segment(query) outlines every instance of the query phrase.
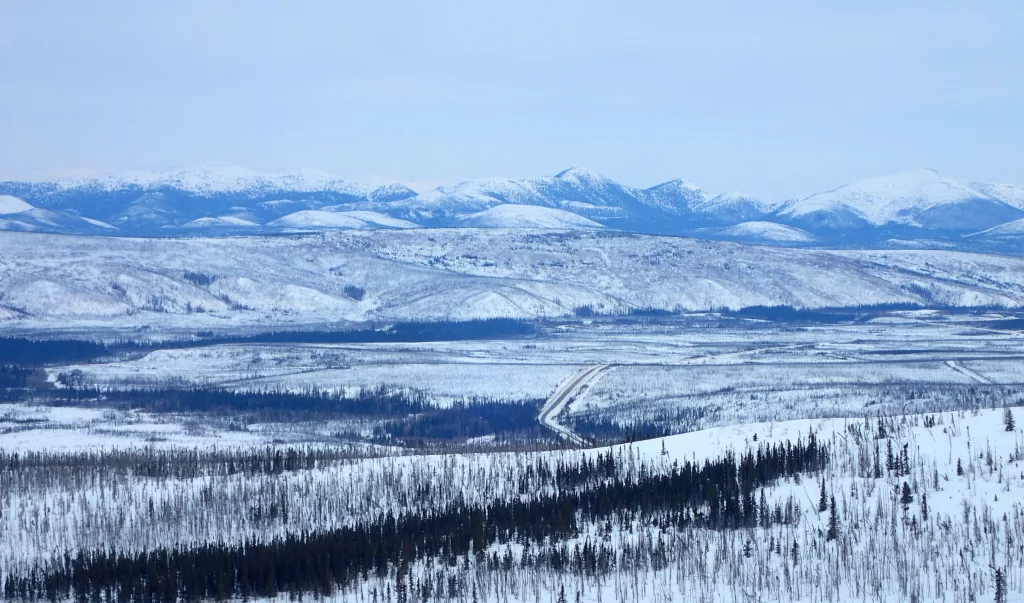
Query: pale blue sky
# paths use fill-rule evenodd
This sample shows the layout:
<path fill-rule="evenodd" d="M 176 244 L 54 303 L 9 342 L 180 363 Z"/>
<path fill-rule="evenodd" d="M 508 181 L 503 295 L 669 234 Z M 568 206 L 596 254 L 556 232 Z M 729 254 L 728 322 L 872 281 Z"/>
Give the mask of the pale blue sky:
<path fill-rule="evenodd" d="M 929 166 L 960 178 L 1024 184 L 1024 3 L 914 1 L 798 2 L 533 2 L 448 1 L 392 2 L 44 1 L 0 0 L 0 179 L 27 178 L 166 168 L 224 160 L 263 171 L 315 167 L 358 180 L 402 180 L 420 186 L 462 177 L 544 175 L 578 163 L 637 187 L 681 176 L 714 191 L 739 190 L 771 200 L 832 188 L 861 177 Z"/>

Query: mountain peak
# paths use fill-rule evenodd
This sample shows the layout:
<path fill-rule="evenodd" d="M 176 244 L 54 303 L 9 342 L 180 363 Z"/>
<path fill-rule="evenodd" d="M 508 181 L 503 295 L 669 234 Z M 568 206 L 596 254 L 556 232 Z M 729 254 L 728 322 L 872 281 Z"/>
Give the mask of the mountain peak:
<path fill-rule="evenodd" d="M 691 192 L 691 191 L 704 193 L 703 189 L 697 185 L 684 179 L 678 178 L 655 185 L 645 190 L 650 192 L 655 191 L 667 191 L 669 190 L 687 192 Z"/>
<path fill-rule="evenodd" d="M 370 201 L 384 202 L 393 201 L 410 198 L 416 196 L 416 192 L 404 184 L 396 182 L 380 186 L 369 193 L 368 197 Z"/>
<path fill-rule="evenodd" d="M 609 179 L 590 169 L 580 166 L 573 166 L 556 174 L 555 178 L 563 180 L 567 180 L 575 182 L 603 182 Z"/>

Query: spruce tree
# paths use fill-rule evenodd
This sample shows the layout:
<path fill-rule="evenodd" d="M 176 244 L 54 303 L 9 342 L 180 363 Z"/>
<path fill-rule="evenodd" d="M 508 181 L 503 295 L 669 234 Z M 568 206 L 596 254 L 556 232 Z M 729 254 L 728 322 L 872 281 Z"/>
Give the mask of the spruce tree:
<path fill-rule="evenodd" d="M 996 603 L 1006 603 L 1005 583 L 1005 579 L 1001 570 L 997 568 L 995 571 L 994 597 Z"/>
<path fill-rule="evenodd" d="M 956 468 L 956 472 L 957 476 L 961 476 L 963 475 L 963 471 L 962 464 L 960 458 L 958 458 Z"/>
<path fill-rule="evenodd" d="M 818 508 L 819 512 L 825 512 L 828 508 L 828 502 L 824 478 L 822 478 L 820 485 L 820 491 Z"/>
<path fill-rule="evenodd" d="M 1006 432 L 1013 432 L 1015 429 L 1015 423 L 1013 414 L 1010 408 L 1006 408 L 1004 411 L 1004 424 Z"/>
<path fill-rule="evenodd" d="M 922 522 L 928 522 L 928 510 L 926 493 L 922 492 L 921 501 L 921 514 Z"/>
<path fill-rule="evenodd" d="M 908 511 L 910 503 L 914 500 L 908 483 L 904 480 L 902 487 L 900 502 L 903 507 L 904 512 Z"/>
<path fill-rule="evenodd" d="M 834 496 L 832 495 L 830 505 L 830 514 L 827 534 L 825 538 L 829 541 L 836 540 L 839 534 L 839 527 L 836 504 Z"/>

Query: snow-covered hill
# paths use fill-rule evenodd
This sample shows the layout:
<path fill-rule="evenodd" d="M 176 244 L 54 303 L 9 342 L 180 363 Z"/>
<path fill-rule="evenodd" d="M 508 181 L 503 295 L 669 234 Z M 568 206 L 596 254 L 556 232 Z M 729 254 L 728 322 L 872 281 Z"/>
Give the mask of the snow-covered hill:
<path fill-rule="evenodd" d="M 814 236 L 800 229 L 771 222 L 763 221 L 750 221 L 714 231 L 721 238 L 731 238 L 755 242 L 802 243 L 810 243 L 816 240 Z"/>
<path fill-rule="evenodd" d="M 460 221 L 460 225 L 468 227 L 487 228 L 533 228 L 556 229 L 598 229 L 603 228 L 601 224 L 564 210 L 526 205 L 505 204 L 471 214 Z"/>
<path fill-rule="evenodd" d="M 37 208 L 19 198 L 8 195 L 0 195 L 0 230 L 34 232 L 60 232 L 64 231 L 89 234 L 110 234 L 118 229 L 101 221 L 83 217 L 71 212 L 63 211 L 51 211 Z"/>
<path fill-rule="evenodd" d="M 230 216 L 207 217 L 196 219 L 185 224 L 183 228 L 206 229 L 229 228 L 240 228 L 251 229 L 260 225 L 240 216 Z"/>
<path fill-rule="evenodd" d="M 268 223 L 267 226 L 295 230 L 370 229 L 377 228 L 417 228 L 416 224 L 371 211 L 340 211 L 318 210 L 304 210 L 287 215 Z"/>
<path fill-rule="evenodd" d="M 586 230 L 395 229 L 370 231 L 357 230 L 302 236 L 149 239 L 0 233 L 0 318 L 11 328 L 139 327 L 196 329 L 245 325 L 318 324 L 342 321 L 564 316 L 585 305 L 604 312 L 625 312 L 634 307 L 694 310 L 760 305 L 837 306 L 906 302 L 963 306 L 1024 304 L 1024 259 L 940 251 L 834 251 L 754 247 L 731 243 Z M 349 293 L 353 287 L 365 293 L 355 300 Z"/>
<path fill-rule="evenodd" d="M 33 206 L 16 197 L 5 195 L 0 195 L 0 215 L 6 215 L 22 213 L 33 209 Z"/>

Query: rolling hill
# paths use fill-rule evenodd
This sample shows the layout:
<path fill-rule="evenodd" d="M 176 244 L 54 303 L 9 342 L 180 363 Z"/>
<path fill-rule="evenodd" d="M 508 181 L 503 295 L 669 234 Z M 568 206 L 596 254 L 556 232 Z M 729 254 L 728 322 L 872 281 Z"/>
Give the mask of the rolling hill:
<path fill-rule="evenodd" d="M 584 305 L 601 312 L 626 313 L 631 307 L 695 311 L 763 305 L 790 305 L 810 308 L 895 303 L 961 306 L 1001 305 L 1015 308 L 1024 304 L 1024 259 L 946 251 L 837 251 L 762 247 L 722 242 L 599 231 L 464 229 L 352 230 L 301 236 L 140 239 L 0 232 L 0 320 L 6 329 L 116 329 L 195 330 L 247 326 L 268 329 L 275 325 L 344 323 L 349 321 L 465 319 L 493 317 L 531 318 L 570 315 Z"/>

